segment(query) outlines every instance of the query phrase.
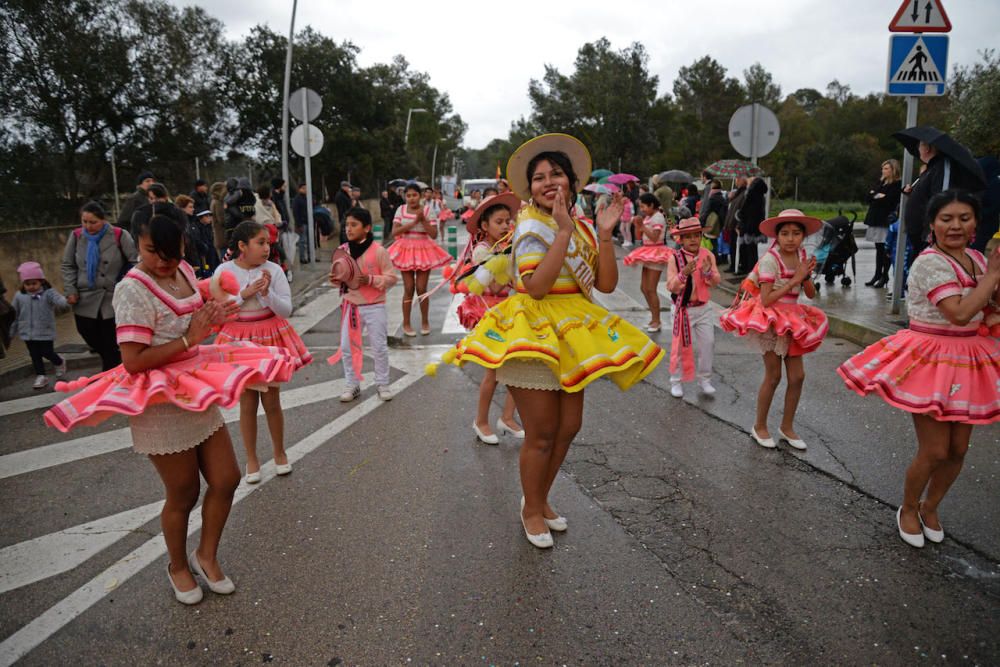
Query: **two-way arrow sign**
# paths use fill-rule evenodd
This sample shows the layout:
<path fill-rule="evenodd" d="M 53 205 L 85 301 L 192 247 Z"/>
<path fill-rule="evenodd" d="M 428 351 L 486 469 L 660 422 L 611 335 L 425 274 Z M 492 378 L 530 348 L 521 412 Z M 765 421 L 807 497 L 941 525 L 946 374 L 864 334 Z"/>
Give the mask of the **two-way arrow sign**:
<path fill-rule="evenodd" d="M 951 32 L 951 23 L 946 14 L 940 0 L 903 0 L 902 4 L 889 25 L 889 31 L 894 32 Z"/>

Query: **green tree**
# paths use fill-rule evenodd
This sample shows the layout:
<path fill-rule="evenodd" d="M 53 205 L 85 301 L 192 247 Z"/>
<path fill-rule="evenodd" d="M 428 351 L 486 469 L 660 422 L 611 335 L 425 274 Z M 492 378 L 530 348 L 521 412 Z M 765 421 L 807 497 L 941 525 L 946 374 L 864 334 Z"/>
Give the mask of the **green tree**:
<path fill-rule="evenodd" d="M 950 87 L 950 104 L 949 115 L 952 123 L 954 138 L 967 146 L 976 155 L 1000 156 L 1000 133 L 997 128 L 1000 124 L 1000 55 L 992 48 L 981 52 L 982 61 L 971 66 L 955 68 Z"/>
<path fill-rule="evenodd" d="M 747 103 L 757 102 L 772 110 L 776 110 L 781 100 L 781 87 L 773 81 L 773 76 L 759 62 L 754 64 L 743 72 Z"/>

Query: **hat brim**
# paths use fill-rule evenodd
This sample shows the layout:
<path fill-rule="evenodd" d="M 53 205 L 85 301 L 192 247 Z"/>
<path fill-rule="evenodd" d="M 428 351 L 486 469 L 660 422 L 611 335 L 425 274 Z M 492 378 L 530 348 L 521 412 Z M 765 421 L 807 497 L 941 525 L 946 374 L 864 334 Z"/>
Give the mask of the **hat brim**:
<path fill-rule="evenodd" d="M 474 234 L 478 232 L 480 228 L 479 223 L 482 216 L 486 211 L 496 206 L 505 206 L 510 212 L 512 217 L 516 215 L 520 208 L 522 202 L 520 198 L 512 192 L 502 193 L 503 194 L 494 195 L 482 200 L 466 221 L 466 229 L 470 234 Z"/>
<path fill-rule="evenodd" d="M 679 238 L 685 234 L 697 232 L 700 236 L 704 234 L 704 228 L 699 225 L 697 228 L 691 227 L 684 229 L 679 229 L 675 227 L 674 229 L 670 230 L 670 235 L 675 238 Z"/>
<path fill-rule="evenodd" d="M 589 151 L 581 141 L 570 135 L 562 133 L 551 133 L 538 136 L 526 142 L 516 149 L 507 163 L 506 176 L 514 193 L 523 201 L 527 201 L 531 198 L 530 185 L 527 175 L 527 165 L 538 154 L 546 152 L 560 152 L 566 154 L 578 179 L 585 179 L 591 173 L 592 161 Z M 581 187 L 582 181 L 571 185 L 577 187 Z"/>
<path fill-rule="evenodd" d="M 332 277 L 343 284 L 349 289 L 356 289 L 360 286 L 361 270 L 357 262 L 347 251 L 342 248 L 336 248 L 333 253 L 331 263 L 331 268 L 330 272 Z"/>
<path fill-rule="evenodd" d="M 822 229 L 823 222 L 817 218 L 803 215 L 792 215 L 788 216 L 777 216 L 767 219 L 760 223 L 759 229 L 761 234 L 769 238 L 776 238 L 778 226 L 788 222 L 793 222 L 801 224 L 805 229 L 806 236 L 810 236 Z"/>

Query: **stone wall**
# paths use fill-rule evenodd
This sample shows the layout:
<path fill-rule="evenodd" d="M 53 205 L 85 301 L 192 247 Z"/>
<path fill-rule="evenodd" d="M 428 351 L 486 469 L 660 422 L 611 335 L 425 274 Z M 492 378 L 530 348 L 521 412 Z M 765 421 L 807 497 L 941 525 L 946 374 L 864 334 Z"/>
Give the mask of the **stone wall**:
<path fill-rule="evenodd" d="M 7 296 L 8 302 L 20 285 L 16 270 L 18 265 L 26 261 L 37 261 L 42 265 L 47 279 L 58 291 L 63 292 L 63 285 L 60 268 L 63 253 L 69 236 L 78 225 L 14 230 L 0 232 L 0 274 L 8 291 Z"/>

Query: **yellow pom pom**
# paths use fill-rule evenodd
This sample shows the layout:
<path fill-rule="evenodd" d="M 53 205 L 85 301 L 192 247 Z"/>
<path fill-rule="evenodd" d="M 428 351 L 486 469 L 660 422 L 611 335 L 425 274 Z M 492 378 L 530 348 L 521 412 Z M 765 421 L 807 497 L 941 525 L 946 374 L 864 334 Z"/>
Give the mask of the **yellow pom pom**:
<path fill-rule="evenodd" d="M 466 279 L 465 283 L 468 289 L 471 294 L 482 295 L 485 291 L 485 286 L 481 283 L 473 276 Z"/>
<path fill-rule="evenodd" d="M 425 368 L 425 374 L 432 377 L 436 376 L 438 364 L 436 363 L 428 363 Z"/>

